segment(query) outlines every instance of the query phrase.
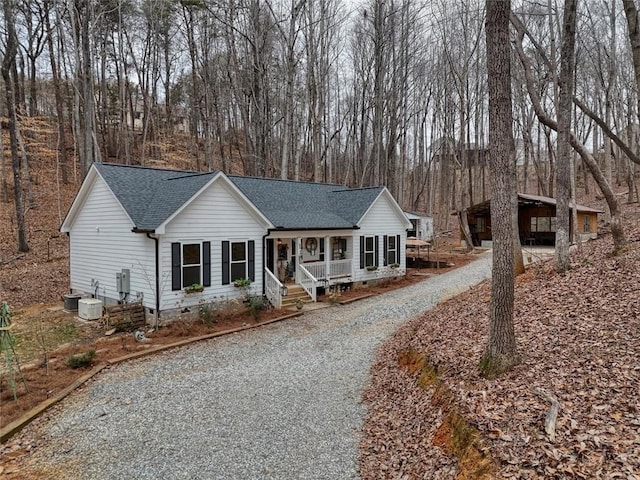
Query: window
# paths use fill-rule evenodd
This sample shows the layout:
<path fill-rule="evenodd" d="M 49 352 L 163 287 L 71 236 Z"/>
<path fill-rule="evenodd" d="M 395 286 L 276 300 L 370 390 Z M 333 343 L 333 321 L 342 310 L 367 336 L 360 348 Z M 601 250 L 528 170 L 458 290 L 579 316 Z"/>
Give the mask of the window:
<path fill-rule="evenodd" d="M 236 280 L 246 278 L 255 281 L 255 240 L 249 240 L 247 241 L 221 241 L 222 257 L 222 275 L 221 284 L 226 285 L 232 283 Z"/>
<path fill-rule="evenodd" d="M 172 282 L 172 290 L 179 290 L 190 286 L 194 284 L 200 284 L 204 286 L 211 286 L 210 253 L 210 242 L 194 242 L 184 243 L 176 242 L 171 244 Z"/>
<path fill-rule="evenodd" d="M 195 243 L 193 244 L 182 244 L 182 288 L 195 284 L 201 284 L 201 243 Z"/>
<path fill-rule="evenodd" d="M 583 217 L 583 233 L 590 233 L 591 229 L 590 228 L 590 216 L 585 214 Z"/>
<path fill-rule="evenodd" d="M 247 250 L 245 242 L 233 242 L 231 245 L 231 273 L 230 282 L 240 279 L 248 278 L 247 273 Z"/>
<path fill-rule="evenodd" d="M 365 237 L 365 267 L 374 265 L 374 254 L 375 256 L 374 247 L 374 237 Z"/>
<path fill-rule="evenodd" d="M 363 269 L 367 267 L 378 266 L 378 236 L 360 236 L 360 268 Z"/>
<path fill-rule="evenodd" d="M 386 238 L 386 253 L 385 258 L 386 260 L 385 265 L 391 265 L 400 263 L 399 258 L 398 252 L 399 242 L 399 236 L 391 235 Z"/>
<path fill-rule="evenodd" d="M 476 225 L 475 230 L 478 234 L 479 233 L 485 232 L 486 226 L 485 221 L 485 217 L 476 217 Z"/>
<path fill-rule="evenodd" d="M 556 217 L 531 217 L 531 232 L 556 232 Z"/>

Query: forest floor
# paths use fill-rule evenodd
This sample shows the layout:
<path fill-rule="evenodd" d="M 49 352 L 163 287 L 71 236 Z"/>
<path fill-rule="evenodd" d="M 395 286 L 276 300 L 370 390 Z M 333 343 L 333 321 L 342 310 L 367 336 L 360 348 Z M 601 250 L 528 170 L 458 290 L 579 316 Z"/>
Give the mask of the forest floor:
<path fill-rule="evenodd" d="M 432 478 L 520 478 L 524 479 L 599 478 L 640 479 L 640 310 L 640 209 L 637 204 L 625 206 L 625 223 L 630 245 L 615 257 L 610 234 L 588 243 L 572 254 L 570 272 L 557 274 L 551 261 L 535 264 L 517 278 L 514 318 L 520 365 L 493 381 L 479 376 L 479 360 L 487 343 L 488 313 L 492 285 L 488 281 L 409 322 L 382 346 L 372 369 L 372 383 L 365 395 L 368 411 L 361 443 L 360 467 L 363 479 Z M 554 401 L 558 407 L 556 421 L 545 422 Z"/>

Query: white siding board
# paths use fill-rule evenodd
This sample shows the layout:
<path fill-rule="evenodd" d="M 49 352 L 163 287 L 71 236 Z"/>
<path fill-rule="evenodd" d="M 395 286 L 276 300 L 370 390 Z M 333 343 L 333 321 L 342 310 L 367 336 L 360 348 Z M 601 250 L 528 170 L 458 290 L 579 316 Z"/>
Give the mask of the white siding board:
<path fill-rule="evenodd" d="M 153 241 L 140 234 L 133 234 L 131 221 L 102 179 L 97 178 L 73 222 L 70 232 L 70 286 L 73 290 L 90 294 L 97 293 L 92 287 L 92 279 L 98 282 L 97 296 L 101 298 L 105 297 L 113 301 L 119 298 L 116 286 L 116 273 L 127 267 L 131 272 L 131 297 L 135 298 L 136 292 L 142 292 L 145 306 L 155 308 L 154 292 L 150 285 L 155 285 L 154 250 Z"/>
<path fill-rule="evenodd" d="M 363 281 L 372 280 L 378 278 L 380 274 L 376 271 L 370 272 L 365 269 L 360 269 L 360 236 L 378 236 L 378 250 L 379 256 L 378 260 L 379 268 L 383 266 L 383 258 L 384 252 L 383 239 L 384 235 L 400 235 L 400 270 L 406 270 L 406 258 L 405 254 L 406 242 L 406 219 L 400 217 L 397 210 L 391 203 L 389 199 L 386 195 L 380 195 L 372 206 L 362 219 L 359 224 L 360 229 L 354 237 L 353 251 L 355 272 L 354 281 Z"/>
<path fill-rule="evenodd" d="M 239 297 L 243 293 L 232 285 L 222 285 L 222 241 L 255 241 L 255 281 L 252 285 L 252 293 L 262 294 L 263 274 L 263 257 L 262 238 L 267 232 L 244 203 L 234 195 L 229 185 L 222 181 L 216 181 L 197 197 L 190 205 L 167 224 L 165 234 L 161 236 L 161 260 L 162 270 L 167 275 L 165 288 L 162 293 L 161 310 L 196 306 L 203 301 L 211 301 L 215 299 L 231 299 Z M 176 242 L 192 242 L 211 241 L 211 285 L 199 294 L 185 295 L 182 290 L 171 291 L 171 243 Z"/>

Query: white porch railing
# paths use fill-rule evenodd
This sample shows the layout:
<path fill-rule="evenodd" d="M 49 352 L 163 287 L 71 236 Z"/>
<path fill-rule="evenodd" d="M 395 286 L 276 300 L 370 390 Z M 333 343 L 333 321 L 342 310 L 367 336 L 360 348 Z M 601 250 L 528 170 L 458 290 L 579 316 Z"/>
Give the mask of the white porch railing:
<path fill-rule="evenodd" d="M 343 260 L 334 260 L 330 262 L 330 269 L 329 276 L 330 278 L 339 277 L 352 276 L 352 259 L 345 259 Z"/>
<path fill-rule="evenodd" d="M 296 283 L 300 284 L 304 289 L 312 298 L 313 302 L 317 302 L 316 287 L 317 279 L 301 264 L 299 264 L 296 269 Z"/>
<path fill-rule="evenodd" d="M 317 280 L 322 280 L 326 279 L 326 264 L 323 262 L 315 262 L 313 263 L 307 263 L 303 264 L 304 268 Z"/>
<path fill-rule="evenodd" d="M 265 293 L 267 298 L 274 308 L 279 309 L 282 307 L 282 287 L 283 285 L 274 275 L 268 268 L 265 268 Z"/>
<path fill-rule="evenodd" d="M 303 265 L 308 272 L 317 280 L 325 280 L 337 277 L 347 277 L 352 275 L 352 259 L 345 259 L 343 260 L 335 260 L 329 262 L 329 275 L 327 275 L 326 262 L 321 262 L 305 263 Z"/>

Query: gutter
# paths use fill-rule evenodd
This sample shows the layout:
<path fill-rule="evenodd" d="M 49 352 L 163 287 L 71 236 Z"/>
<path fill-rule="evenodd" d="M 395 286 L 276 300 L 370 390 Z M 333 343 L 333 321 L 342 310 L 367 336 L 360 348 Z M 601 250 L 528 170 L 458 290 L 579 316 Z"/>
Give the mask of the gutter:
<path fill-rule="evenodd" d="M 273 229 L 269 229 L 269 233 L 277 232 L 296 231 L 327 231 L 350 230 L 359 230 L 360 228 L 357 224 L 349 227 L 307 227 L 293 228 L 277 227 Z"/>
<path fill-rule="evenodd" d="M 160 283 L 159 260 L 159 239 L 156 237 L 151 235 L 148 231 L 146 234 L 147 238 L 152 239 L 155 245 L 155 290 L 156 318 L 156 323 L 155 327 L 157 328 L 159 324 L 160 316 Z"/>

